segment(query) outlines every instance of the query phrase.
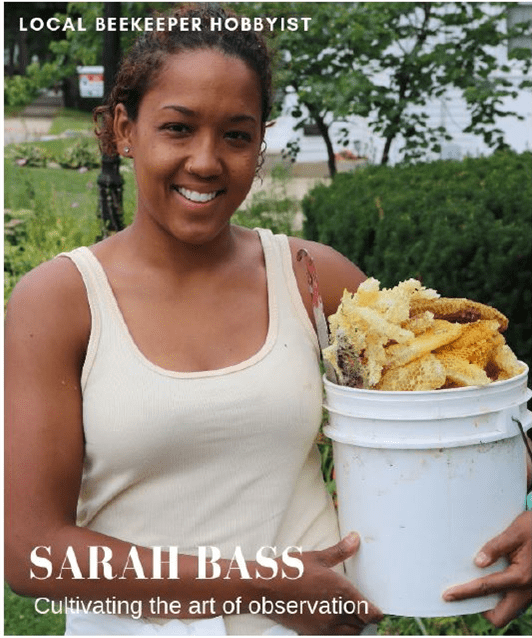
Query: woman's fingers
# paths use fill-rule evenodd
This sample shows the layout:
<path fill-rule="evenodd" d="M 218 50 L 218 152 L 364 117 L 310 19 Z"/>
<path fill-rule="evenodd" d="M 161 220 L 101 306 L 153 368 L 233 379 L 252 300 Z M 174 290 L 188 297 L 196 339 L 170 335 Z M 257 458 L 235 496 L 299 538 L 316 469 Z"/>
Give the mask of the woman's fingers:
<path fill-rule="evenodd" d="M 355 532 L 351 532 L 335 545 L 320 551 L 317 553 L 322 564 L 327 567 L 333 567 L 355 554 L 359 547 L 360 543 L 360 537 Z"/>
<path fill-rule="evenodd" d="M 517 566 L 511 565 L 508 569 L 488 575 L 448 589 L 442 594 L 445 601 L 452 601 L 488 595 L 501 592 L 509 589 L 521 586 L 520 571 Z"/>
<path fill-rule="evenodd" d="M 331 568 L 351 557 L 357 552 L 360 546 L 360 538 L 357 533 L 351 532 L 335 545 L 318 552 L 320 562 L 327 567 Z M 370 602 L 364 599 L 359 592 L 355 590 L 356 594 L 353 599 L 357 601 L 357 614 L 352 614 L 349 618 L 349 624 L 353 623 L 357 626 L 361 621 L 360 631 L 365 624 L 382 620 L 383 616 L 382 612 L 374 605 Z"/>
<path fill-rule="evenodd" d="M 522 545 L 522 540 L 520 531 L 516 525 L 512 524 L 509 528 L 486 543 L 480 550 L 475 558 L 475 563 L 480 567 L 485 567 L 493 563 L 501 557 L 510 555 L 512 553 Z"/>
<path fill-rule="evenodd" d="M 484 617 L 496 627 L 501 628 L 503 627 L 526 610 L 530 604 L 531 594 L 529 590 L 514 590 L 505 594 L 503 598 L 495 608 L 483 613 Z"/>
<path fill-rule="evenodd" d="M 503 532 L 485 544 L 475 558 L 475 563 L 480 567 L 486 567 L 502 557 L 506 557 L 510 563 L 506 569 L 448 589 L 443 594 L 443 599 L 449 601 L 481 596 L 515 589 L 528 588 L 529 593 L 532 583 L 532 516 L 530 512 L 524 512 L 516 518 L 512 524 Z"/>

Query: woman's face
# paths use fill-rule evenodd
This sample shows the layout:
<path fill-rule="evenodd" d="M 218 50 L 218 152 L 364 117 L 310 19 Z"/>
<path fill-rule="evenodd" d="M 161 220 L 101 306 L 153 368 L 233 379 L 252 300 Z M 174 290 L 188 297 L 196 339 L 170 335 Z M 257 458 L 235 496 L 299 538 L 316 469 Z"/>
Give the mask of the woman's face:
<path fill-rule="evenodd" d="M 245 198 L 253 182 L 263 134 L 260 85 L 256 73 L 238 58 L 209 49 L 183 52 L 169 57 L 154 84 L 142 99 L 136 121 L 129 121 L 123 105 L 118 105 L 115 120 L 115 130 L 119 151 L 129 145 L 134 160 L 138 192 L 137 218 L 186 243 L 203 244 L 215 238 L 226 228 L 232 215 Z"/>

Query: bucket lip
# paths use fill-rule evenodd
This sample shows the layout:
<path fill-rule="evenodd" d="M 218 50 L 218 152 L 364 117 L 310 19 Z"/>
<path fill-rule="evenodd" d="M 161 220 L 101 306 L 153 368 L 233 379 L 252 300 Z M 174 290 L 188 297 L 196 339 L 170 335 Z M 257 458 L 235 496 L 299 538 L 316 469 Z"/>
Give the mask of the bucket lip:
<path fill-rule="evenodd" d="M 495 389 L 500 388 L 506 384 L 518 384 L 523 380 L 526 382 L 528 375 L 529 369 L 526 363 L 519 361 L 521 365 L 525 366 L 523 372 L 508 379 L 493 382 L 483 386 L 469 386 L 432 390 L 415 390 L 411 391 L 405 390 L 379 390 L 363 388 L 354 388 L 338 384 L 331 381 L 323 375 L 324 385 L 332 389 L 337 388 L 355 393 L 361 396 L 370 396 L 374 397 L 377 394 L 383 397 L 395 397 L 406 396 L 431 397 L 431 399 L 441 396 L 455 395 L 459 393 L 467 393 L 473 391 L 483 391 L 486 389 Z"/>

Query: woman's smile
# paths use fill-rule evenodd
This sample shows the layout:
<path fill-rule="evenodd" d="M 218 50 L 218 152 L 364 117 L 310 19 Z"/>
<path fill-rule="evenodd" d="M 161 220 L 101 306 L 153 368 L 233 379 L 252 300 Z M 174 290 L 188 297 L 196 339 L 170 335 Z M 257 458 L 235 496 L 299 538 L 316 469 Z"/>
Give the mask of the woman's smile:
<path fill-rule="evenodd" d="M 173 186 L 172 188 L 180 194 L 186 199 L 192 202 L 199 203 L 206 203 L 212 201 L 214 198 L 223 193 L 223 190 L 221 190 L 205 193 L 199 192 L 181 187 Z"/>

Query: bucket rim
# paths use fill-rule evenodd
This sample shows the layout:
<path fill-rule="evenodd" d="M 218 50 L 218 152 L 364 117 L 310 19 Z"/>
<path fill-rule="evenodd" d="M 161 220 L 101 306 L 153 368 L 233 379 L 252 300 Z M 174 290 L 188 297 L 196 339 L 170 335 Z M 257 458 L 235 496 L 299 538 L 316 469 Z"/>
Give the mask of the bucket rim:
<path fill-rule="evenodd" d="M 522 381 L 526 381 L 528 377 L 529 369 L 528 365 L 524 362 L 519 360 L 519 363 L 526 367 L 522 372 L 508 379 L 493 382 L 483 386 L 478 385 L 431 390 L 378 390 L 366 388 L 355 388 L 338 384 L 331 381 L 323 375 L 324 386 L 332 389 L 339 388 L 341 391 L 346 390 L 364 396 L 375 396 L 376 392 L 380 396 L 396 397 L 403 396 L 413 397 L 414 396 L 434 398 L 440 396 L 456 395 L 460 393 L 466 393 L 474 391 L 483 391 L 486 389 L 500 388 L 505 385 L 518 384 Z"/>

